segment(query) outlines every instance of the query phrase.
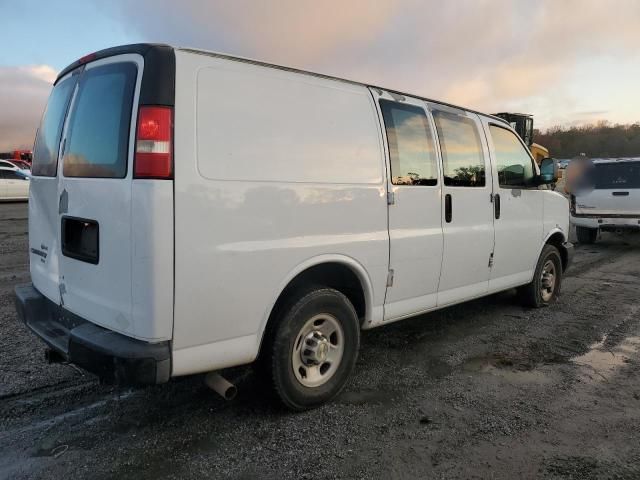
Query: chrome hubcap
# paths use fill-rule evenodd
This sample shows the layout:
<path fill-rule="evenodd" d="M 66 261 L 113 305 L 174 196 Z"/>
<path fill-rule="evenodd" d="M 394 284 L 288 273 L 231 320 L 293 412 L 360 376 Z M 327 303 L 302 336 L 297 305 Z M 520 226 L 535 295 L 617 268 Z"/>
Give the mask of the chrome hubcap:
<path fill-rule="evenodd" d="M 344 337 L 342 327 L 336 318 L 329 314 L 319 314 L 308 320 L 299 332 L 294 343 L 292 354 L 292 367 L 297 380 L 306 387 L 316 387 L 324 384 L 334 375 L 340 364 L 344 350 Z"/>
<path fill-rule="evenodd" d="M 541 296 L 544 301 L 549 301 L 552 297 L 554 293 L 556 284 L 556 270 L 555 263 L 551 260 L 547 260 L 544 265 L 541 276 L 540 289 Z"/>

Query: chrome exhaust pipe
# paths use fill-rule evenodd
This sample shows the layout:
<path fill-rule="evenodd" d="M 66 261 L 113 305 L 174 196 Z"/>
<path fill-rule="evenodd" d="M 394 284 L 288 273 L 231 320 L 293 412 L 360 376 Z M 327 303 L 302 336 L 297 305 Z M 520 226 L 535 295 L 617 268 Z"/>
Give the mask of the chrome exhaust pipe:
<path fill-rule="evenodd" d="M 205 377 L 204 381 L 206 385 L 217 393 L 226 400 L 229 401 L 234 399 L 237 393 L 237 388 L 218 373 L 216 372 L 209 372 Z"/>

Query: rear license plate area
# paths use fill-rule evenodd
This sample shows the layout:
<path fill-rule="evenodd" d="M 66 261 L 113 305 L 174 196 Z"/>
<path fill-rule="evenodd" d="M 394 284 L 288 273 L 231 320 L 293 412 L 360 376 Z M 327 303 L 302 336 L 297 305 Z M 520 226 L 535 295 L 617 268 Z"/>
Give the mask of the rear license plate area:
<path fill-rule="evenodd" d="M 61 220 L 61 243 L 63 255 L 77 260 L 92 264 L 98 264 L 99 260 L 99 224 L 94 220 L 64 216 Z"/>

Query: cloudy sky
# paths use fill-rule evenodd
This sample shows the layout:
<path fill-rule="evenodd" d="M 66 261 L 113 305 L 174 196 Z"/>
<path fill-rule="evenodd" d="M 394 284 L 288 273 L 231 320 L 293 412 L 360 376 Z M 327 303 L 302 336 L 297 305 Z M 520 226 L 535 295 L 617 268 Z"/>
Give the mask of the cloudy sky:
<path fill-rule="evenodd" d="M 274 0 L 270 1 L 156 0 L 73 1 L 69 0 L 0 0 L 3 42 L 0 51 L 0 151 L 30 146 L 55 74 L 76 59 L 92 51 L 119 44 L 150 41 L 203 48 L 349 78 L 488 111 L 520 111 L 534 114 L 537 127 L 581 124 L 599 120 L 621 123 L 640 122 L 640 0 L 357 0 Z"/>

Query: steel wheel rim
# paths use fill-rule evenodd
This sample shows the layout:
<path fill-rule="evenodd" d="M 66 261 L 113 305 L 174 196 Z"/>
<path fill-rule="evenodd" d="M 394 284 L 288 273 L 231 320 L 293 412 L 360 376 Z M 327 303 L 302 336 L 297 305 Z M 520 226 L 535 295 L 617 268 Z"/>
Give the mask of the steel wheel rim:
<path fill-rule="evenodd" d="M 292 350 L 292 366 L 295 377 L 301 385 L 310 388 L 321 386 L 330 380 L 339 368 L 344 352 L 344 333 L 339 321 L 332 315 L 323 313 L 314 316 L 305 323 L 296 336 Z"/>
<path fill-rule="evenodd" d="M 555 291 L 557 279 L 556 266 L 552 259 L 548 259 L 545 263 L 543 267 L 541 276 L 540 281 L 540 291 L 542 299 L 546 302 L 550 300 L 553 296 Z"/>

